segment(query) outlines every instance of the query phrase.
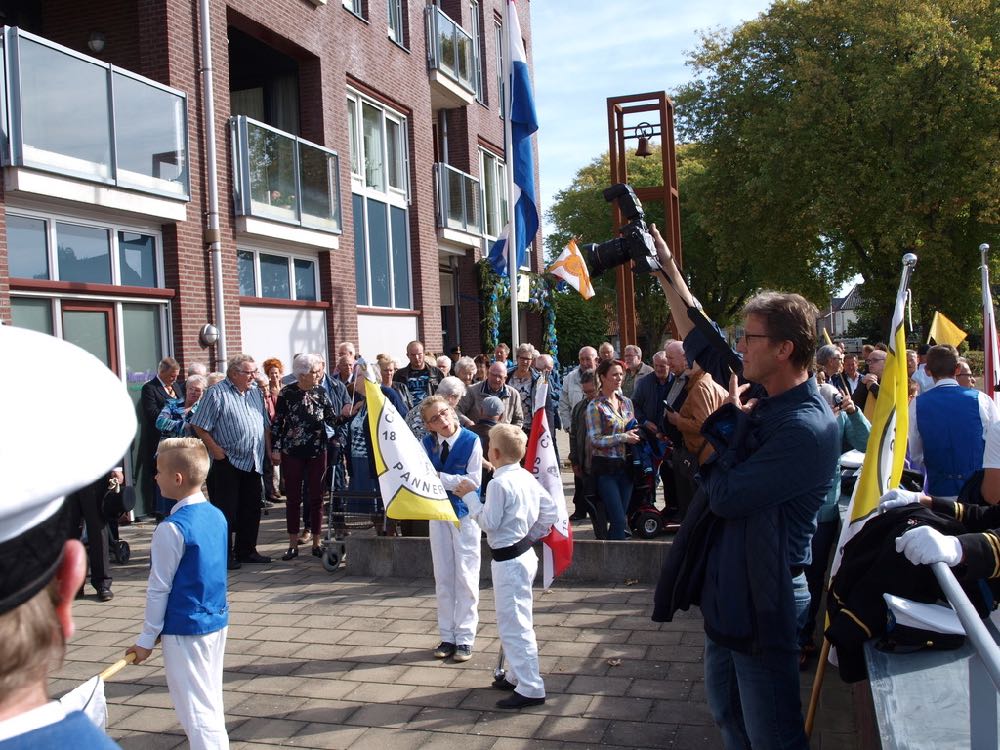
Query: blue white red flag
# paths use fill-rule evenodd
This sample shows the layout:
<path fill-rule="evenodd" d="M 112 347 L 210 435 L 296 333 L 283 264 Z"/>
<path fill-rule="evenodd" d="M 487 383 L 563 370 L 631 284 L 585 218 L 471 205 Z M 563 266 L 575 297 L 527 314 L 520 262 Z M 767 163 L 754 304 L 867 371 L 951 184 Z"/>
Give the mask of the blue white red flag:
<path fill-rule="evenodd" d="M 518 267 L 524 264 L 525 251 L 537 234 L 539 225 L 534 176 L 534 157 L 531 137 L 538 127 L 530 77 L 515 1 L 508 0 L 508 18 L 507 29 L 511 62 L 507 91 L 506 116 L 511 133 L 512 153 L 507 155 L 508 168 L 512 169 L 514 186 L 509 205 L 513 206 L 512 218 L 515 229 L 514 246 L 516 247 Z M 511 225 L 510 220 L 491 249 L 488 258 L 493 270 L 501 276 L 507 276 L 509 267 L 509 249 L 511 242 Z"/>

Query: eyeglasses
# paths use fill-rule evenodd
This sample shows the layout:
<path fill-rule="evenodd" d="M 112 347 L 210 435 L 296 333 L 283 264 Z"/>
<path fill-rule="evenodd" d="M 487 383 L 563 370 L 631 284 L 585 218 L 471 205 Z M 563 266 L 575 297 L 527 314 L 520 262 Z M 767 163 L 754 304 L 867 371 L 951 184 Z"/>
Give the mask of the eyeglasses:
<path fill-rule="evenodd" d="M 970 372 L 966 373 L 962 372 L 964 373 L 958 373 L 957 378 L 972 378 L 974 374 Z"/>
<path fill-rule="evenodd" d="M 429 424 L 437 422 L 443 420 L 445 416 L 450 412 L 449 408 L 444 410 L 440 411 L 428 419 L 427 422 Z"/>
<path fill-rule="evenodd" d="M 259 371 L 258 369 L 248 370 L 243 370 L 242 369 L 238 370 L 238 372 L 244 375 L 252 376 L 257 374 Z"/>
<path fill-rule="evenodd" d="M 741 338 L 748 346 L 750 342 L 753 338 L 767 339 L 773 338 L 767 334 L 752 334 L 744 332 Z"/>

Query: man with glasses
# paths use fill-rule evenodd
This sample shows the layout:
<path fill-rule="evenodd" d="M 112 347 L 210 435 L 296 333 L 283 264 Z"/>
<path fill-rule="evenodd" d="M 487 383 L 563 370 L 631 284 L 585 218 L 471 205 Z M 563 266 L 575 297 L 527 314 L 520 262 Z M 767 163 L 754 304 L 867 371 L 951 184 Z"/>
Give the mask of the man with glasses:
<path fill-rule="evenodd" d="M 642 362 L 642 351 L 639 346 L 632 345 L 628 345 L 624 348 L 623 355 L 625 365 L 624 378 L 622 385 L 622 391 L 625 396 L 632 398 L 636 385 L 636 381 L 640 378 L 652 372 L 654 368 Z"/>
<path fill-rule="evenodd" d="M 238 354 L 229 359 L 226 379 L 207 390 L 191 423 L 197 435 L 205 444 L 213 461 L 209 474 L 210 501 L 224 513 L 228 524 L 230 543 L 228 566 L 230 570 L 240 568 L 242 563 L 270 563 L 270 558 L 259 554 L 256 549 L 263 498 L 263 471 L 265 454 L 270 454 L 270 421 L 266 411 L 262 390 L 253 386 L 258 369 L 252 355 Z"/>
<path fill-rule="evenodd" d="M 809 596 L 803 568 L 810 562 L 810 542 L 816 515 L 831 487 L 840 446 L 839 427 L 808 370 L 816 349 L 816 307 L 799 295 L 765 292 L 751 299 L 743 309 L 745 333 L 737 343 L 747 384 L 740 385 L 736 374 L 730 374 L 728 400 L 714 416 L 714 435 L 730 435 L 728 442 L 717 437 L 719 452 L 699 470 L 708 508 L 691 521 L 696 524 L 710 511 L 716 518 L 702 543 L 677 548 L 677 554 L 696 556 L 705 567 L 698 595 L 706 637 L 704 664 L 707 702 L 727 748 L 756 747 L 808 748 L 801 710 L 797 631 L 808 610 Z M 667 246 L 654 226 L 649 227 L 667 280 L 660 280 L 675 318 L 681 319 L 693 300 Z M 671 581 L 660 581 L 652 619 L 666 621 L 677 611 L 670 600 Z M 678 324 L 679 334 L 688 339 L 694 324 Z M 753 383 L 763 395 L 742 401 Z"/>
<path fill-rule="evenodd" d="M 861 381 L 852 396 L 855 406 L 861 410 L 870 423 L 874 415 L 875 405 L 879 391 L 879 382 L 884 370 L 886 360 L 888 355 L 886 351 L 879 349 L 873 349 L 866 358 L 867 373 L 861 377 Z"/>
<path fill-rule="evenodd" d="M 483 416 L 483 400 L 491 395 L 503 400 L 505 407 L 500 422 L 522 426 L 525 419 L 521 397 L 518 391 L 506 383 L 507 367 L 503 362 L 495 361 L 489 366 L 486 380 L 469 387 L 457 405 L 460 421 L 464 426 L 471 427 Z"/>
<path fill-rule="evenodd" d="M 475 433 L 460 426 L 455 412 L 442 396 L 432 396 L 420 403 L 420 414 L 429 431 L 422 443 L 445 489 L 459 522 L 458 526 L 448 521 L 429 521 L 429 533 L 433 565 L 441 642 L 433 653 L 436 658 L 443 659 L 451 657 L 458 663 L 471 659 L 478 622 L 478 613 L 481 529 L 471 516 L 463 497 L 472 492 L 479 496 L 483 461 L 482 444 Z M 505 368 L 501 362 L 494 362 L 491 367 Z"/>

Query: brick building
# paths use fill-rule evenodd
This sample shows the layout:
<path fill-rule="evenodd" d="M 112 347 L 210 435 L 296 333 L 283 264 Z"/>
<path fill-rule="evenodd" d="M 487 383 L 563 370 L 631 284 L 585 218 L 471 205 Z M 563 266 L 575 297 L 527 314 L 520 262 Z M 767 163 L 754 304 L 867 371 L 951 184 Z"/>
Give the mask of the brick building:
<path fill-rule="evenodd" d="M 458 344 L 475 355 L 480 349 L 480 298 L 475 264 L 506 221 L 504 148 L 499 67 L 503 0 L 443 0 L 427 5 L 411 0 L 206 0 L 211 15 L 206 27 L 199 0 L 0 0 L 4 37 L 3 186 L 0 195 L 0 320 L 72 339 L 105 360 L 137 392 L 164 354 L 221 368 L 221 357 L 241 351 L 289 362 L 295 351 L 334 352 L 337 341 L 354 340 L 365 355 L 388 351 L 402 360 L 406 341 L 420 337 L 433 352 Z M 212 179 L 205 121 L 214 114 L 219 232 L 208 231 Z M 202 33 L 210 29 L 213 102 L 206 95 Z M 224 331 L 224 344 L 207 345 L 198 333 L 209 322 Z M 529 4 L 520 2 L 521 28 L 530 57 Z M 528 315 L 524 340 L 540 341 L 540 323 Z"/>

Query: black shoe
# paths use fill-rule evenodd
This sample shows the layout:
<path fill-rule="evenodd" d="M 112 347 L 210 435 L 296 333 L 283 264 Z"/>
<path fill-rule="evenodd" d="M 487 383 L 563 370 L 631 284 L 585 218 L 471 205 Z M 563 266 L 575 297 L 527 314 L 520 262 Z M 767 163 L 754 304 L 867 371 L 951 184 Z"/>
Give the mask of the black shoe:
<path fill-rule="evenodd" d="M 574 511 L 574 513 L 569 516 L 569 521 L 579 521 L 586 520 L 588 514 L 584 511 Z"/>
<path fill-rule="evenodd" d="M 281 560 L 285 561 L 289 561 L 298 557 L 298 549 L 295 547 L 291 547 L 283 556 L 282 554 Z"/>
<path fill-rule="evenodd" d="M 530 698 L 522 695 L 514 691 L 511 695 L 506 698 L 496 701 L 496 707 L 503 709 L 519 709 L 531 706 L 541 705 L 545 703 L 545 698 Z"/>
<path fill-rule="evenodd" d="M 434 652 L 435 659 L 436 658 L 442 659 L 450 657 L 455 654 L 456 648 L 455 643 L 445 642 L 441 642 Z"/>
<path fill-rule="evenodd" d="M 516 686 L 511 683 L 504 677 L 495 678 L 491 685 L 493 688 L 504 691 L 514 691 Z"/>
<path fill-rule="evenodd" d="M 114 597 L 114 595 L 110 588 L 111 587 L 103 587 L 98 589 L 97 593 L 98 599 L 102 602 L 106 602 L 111 601 Z"/>
<path fill-rule="evenodd" d="M 316 546 L 312 547 L 312 554 L 313 556 L 318 558 L 322 557 L 323 552 L 321 547 L 314 547 Z"/>
<path fill-rule="evenodd" d="M 240 562 L 251 564 L 265 564 L 271 562 L 271 558 L 266 556 L 261 555 L 255 551 L 247 555 L 240 556 Z"/>
<path fill-rule="evenodd" d="M 229 556 L 227 563 L 227 570 L 237 570 L 242 567 L 242 563 L 234 556 Z"/>

